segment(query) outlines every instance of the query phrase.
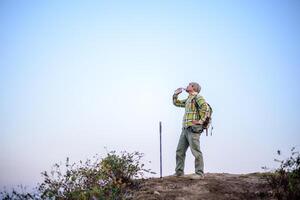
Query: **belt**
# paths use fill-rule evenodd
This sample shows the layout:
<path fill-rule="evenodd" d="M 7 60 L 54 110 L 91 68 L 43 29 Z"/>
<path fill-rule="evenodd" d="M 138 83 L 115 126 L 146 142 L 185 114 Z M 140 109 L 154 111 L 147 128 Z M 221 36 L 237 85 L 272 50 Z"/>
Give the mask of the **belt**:
<path fill-rule="evenodd" d="M 187 126 L 189 127 L 184 127 L 181 129 L 187 130 L 191 129 L 191 126 Z"/>

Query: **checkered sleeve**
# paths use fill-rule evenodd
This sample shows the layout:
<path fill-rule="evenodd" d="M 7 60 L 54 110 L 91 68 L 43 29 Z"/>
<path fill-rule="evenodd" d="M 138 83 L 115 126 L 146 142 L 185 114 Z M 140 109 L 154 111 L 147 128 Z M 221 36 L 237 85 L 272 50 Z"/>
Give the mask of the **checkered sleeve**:
<path fill-rule="evenodd" d="M 182 100 L 179 100 L 178 98 L 178 94 L 174 94 L 173 97 L 173 104 L 178 107 L 185 107 L 186 99 Z"/>

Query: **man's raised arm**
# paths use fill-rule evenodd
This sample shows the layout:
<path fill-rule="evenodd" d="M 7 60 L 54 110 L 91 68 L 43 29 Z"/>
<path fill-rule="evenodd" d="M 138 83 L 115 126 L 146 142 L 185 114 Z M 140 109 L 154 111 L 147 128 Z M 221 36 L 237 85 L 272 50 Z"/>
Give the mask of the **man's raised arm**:
<path fill-rule="evenodd" d="M 173 95 L 173 104 L 178 107 L 185 107 L 186 99 L 184 100 L 180 100 L 178 99 L 178 95 L 182 92 L 182 88 L 178 88 L 177 91 L 176 89 Z"/>

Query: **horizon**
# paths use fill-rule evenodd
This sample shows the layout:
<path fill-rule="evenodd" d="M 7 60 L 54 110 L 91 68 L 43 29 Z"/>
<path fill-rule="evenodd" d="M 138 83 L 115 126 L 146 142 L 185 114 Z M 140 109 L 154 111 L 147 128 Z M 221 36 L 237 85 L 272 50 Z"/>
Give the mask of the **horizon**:
<path fill-rule="evenodd" d="M 19 2 L 3 0 L 0 4 L 1 42 L 0 53 L 0 188 L 22 184 L 32 186 L 41 181 L 40 172 L 49 170 L 54 163 L 63 162 L 68 156 L 71 162 L 77 162 L 91 157 L 96 154 L 104 156 L 106 149 L 120 151 L 138 151 L 145 154 L 144 158 L 145 164 L 159 175 L 159 121 L 162 121 L 163 167 L 163 176 L 173 174 L 175 166 L 175 152 L 181 129 L 181 121 L 185 110 L 175 107 L 172 103 L 172 95 L 177 88 L 186 86 L 190 82 L 197 82 L 202 86 L 201 94 L 213 108 L 212 124 L 214 128 L 212 136 L 206 137 L 204 132 L 200 138 L 200 146 L 203 153 L 205 173 L 210 172 L 244 173 L 261 172 L 264 165 L 274 169 L 277 165 L 274 160 L 277 150 L 281 150 L 284 156 L 289 156 L 289 150 L 294 146 L 299 149 L 300 141 L 299 105 L 300 99 L 300 37 L 300 1 L 231 1 L 227 2 L 215 1 L 193 1 L 187 2 L 173 1 L 129 2 L 115 1 L 42 1 Z M 192 173 L 194 169 L 193 156 L 188 148 L 185 164 L 187 173 Z M 183 92 L 178 98 L 186 98 L 187 94 Z"/>

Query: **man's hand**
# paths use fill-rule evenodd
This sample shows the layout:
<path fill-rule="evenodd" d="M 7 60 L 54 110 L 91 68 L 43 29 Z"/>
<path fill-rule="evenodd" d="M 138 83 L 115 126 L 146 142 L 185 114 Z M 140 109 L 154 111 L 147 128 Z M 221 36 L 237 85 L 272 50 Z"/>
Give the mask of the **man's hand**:
<path fill-rule="evenodd" d="M 200 125 L 201 124 L 199 120 L 192 120 L 193 125 Z"/>
<path fill-rule="evenodd" d="M 182 92 L 182 88 L 177 88 L 179 89 L 175 90 L 174 94 L 176 94 L 176 95 L 181 93 Z"/>

